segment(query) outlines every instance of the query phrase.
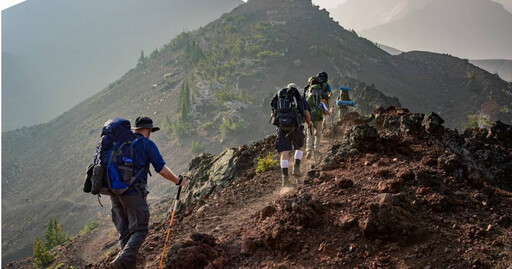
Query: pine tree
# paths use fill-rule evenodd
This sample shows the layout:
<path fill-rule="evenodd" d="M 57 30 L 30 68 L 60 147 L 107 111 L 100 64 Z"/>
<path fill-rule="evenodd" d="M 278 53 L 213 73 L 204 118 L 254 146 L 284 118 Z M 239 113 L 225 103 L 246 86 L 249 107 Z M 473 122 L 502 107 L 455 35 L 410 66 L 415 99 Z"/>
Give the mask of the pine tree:
<path fill-rule="evenodd" d="M 39 238 L 35 238 L 34 244 L 33 247 L 33 254 L 34 262 L 36 266 L 43 267 L 49 265 L 53 260 L 53 258 L 46 248 L 44 248 L 43 244 Z"/>
<path fill-rule="evenodd" d="M 55 238 L 55 223 L 53 218 L 51 217 L 50 217 L 48 222 L 45 234 L 45 245 L 46 249 L 50 249 L 54 247 L 52 246 L 55 246 L 56 239 Z"/>
<path fill-rule="evenodd" d="M 186 81 L 182 83 L 182 85 L 179 98 L 178 113 L 179 120 L 182 122 L 188 122 L 189 120 L 189 116 L 191 104 L 190 97 L 190 90 L 188 82 L 188 80 L 186 80 Z"/>
<path fill-rule="evenodd" d="M 142 51 L 141 49 L 141 54 L 138 60 L 137 67 L 141 67 L 145 66 L 147 62 L 147 58 L 144 55 L 143 49 Z"/>
<path fill-rule="evenodd" d="M 50 217 L 48 223 L 47 228 L 45 234 L 45 246 L 47 249 L 51 249 L 56 246 L 62 244 L 70 239 L 69 235 L 65 234 L 63 230 L 61 224 L 57 222 L 57 220 Z"/>
<path fill-rule="evenodd" d="M 169 133 L 169 131 L 172 131 L 172 123 L 169 118 L 168 115 L 165 115 L 164 119 L 162 123 L 162 129 L 165 133 Z"/>

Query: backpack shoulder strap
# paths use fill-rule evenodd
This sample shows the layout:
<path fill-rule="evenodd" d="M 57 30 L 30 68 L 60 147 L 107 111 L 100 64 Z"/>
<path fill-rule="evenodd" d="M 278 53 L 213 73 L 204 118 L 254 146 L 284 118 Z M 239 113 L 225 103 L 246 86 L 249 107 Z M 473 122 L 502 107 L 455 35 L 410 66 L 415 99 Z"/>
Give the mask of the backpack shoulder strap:
<path fill-rule="evenodd" d="M 139 141 L 140 141 L 145 137 L 143 137 L 137 136 L 139 137 L 135 137 L 131 142 L 131 158 L 133 162 L 133 148 L 135 144 Z M 147 166 L 137 172 L 134 176 L 135 179 L 143 173 L 141 172 L 147 171 L 152 177 L 152 175 L 149 169 L 149 163 Z"/>

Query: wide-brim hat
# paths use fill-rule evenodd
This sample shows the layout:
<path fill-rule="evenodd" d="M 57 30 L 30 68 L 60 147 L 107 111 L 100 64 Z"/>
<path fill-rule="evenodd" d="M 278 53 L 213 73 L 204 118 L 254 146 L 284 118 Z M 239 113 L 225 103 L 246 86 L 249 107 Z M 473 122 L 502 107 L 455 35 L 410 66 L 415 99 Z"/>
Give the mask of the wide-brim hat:
<path fill-rule="evenodd" d="M 151 129 L 151 132 L 154 132 L 160 130 L 160 128 L 155 126 L 153 126 L 153 122 L 151 118 L 143 116 L 140 116 L 142 117 L 138 117 L 135 121 L 135 125 L 131 128 L 134 130 L 141 129 Z"/>

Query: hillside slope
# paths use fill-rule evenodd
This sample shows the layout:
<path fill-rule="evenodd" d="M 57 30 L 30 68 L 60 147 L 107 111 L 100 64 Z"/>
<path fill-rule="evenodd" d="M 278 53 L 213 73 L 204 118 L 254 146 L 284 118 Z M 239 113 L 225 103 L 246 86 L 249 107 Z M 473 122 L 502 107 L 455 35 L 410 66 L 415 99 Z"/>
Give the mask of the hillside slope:
<path fill-rule="evenodd" d="M 324 70 L 328 72 L 333 88 L 342 85 L 353 87 L 352 96 L 361 97 L 357 108 L 366 114 L 379 105 L 397 104 L 398 100 L 387 96 L 399 98 L 401 104 L 420 112 L 439 111 L 450 127 L 460 127 L 467 119 L 468 114 L 484 113 L 490 120 L 500 119 L 510 124 L 512 109 L 512 94 L 506 82 L 460 59 L 445 55 L 417 52 L 391 56 L 368 41 L 344 29 L 331 19 L 326 11 L 312 5 L 309 0 L 252 0 L 197 31 L 184 33 L 140 62 L 138 66 L 100 92 L 48 123 L 4 133 L 2 137 L 2 206 L 3 256 L 20 257 L 30 255 L 33 239 L 41 235 L 49 215 L 58 219 L 69 232 L 76 233 L 90 220 L 100 214 L 108 216 L 108 200 L 100 211 L 95 197 L 81 193 L 83 173 L 90 161 L 103 124 L 108 118 L 121 117 L 133 120 L 141 114 L 150 115 L 163 130 L 152 136 L 171 168 L 179 172 L 184 170 L 190 158 L 197 152 L 217 153 L 226 148 L 245 144 L 273 133 L 274 129 L 268 122 L 270 99 L 278 89 L 291 82 L 301 85 L 306 83 L 308 77 Z M 150 198 L 156 201 L 168 194 L 170 186 L 156 176 L 150 179 Z M 482 104 L 489 104 L 492 109 L 481 109 Z"/>
<path fill-rule="evenodd" d="M 219 155 L 202 154 L 190 161 L 188 174 L 194 179 L 185 188 L 172 232 L 170 245 L 166 253 L 165 268 L 345 268 L 508 268 L 512 263 L 511 243 L 509 239 L 512 235 L 512 182 L 509 176 L 512 171 L 512 126 L 497 122 L 490 130 L 472 129 L 460 134 L 442 126 L 443 120 L 434 113 L 427 114 L 412 113 L 405 109 L 392 107 L 378 110 L 368 118 L 351 112 L 334 130 L 334 142 L 329 146 L 328 139 L 324 139 L 323 156 L 316 165 L 311 159 L 304 164 L 311 167 L 300 180 L 299 188 L 280 188 L 279 183 L 280 173 L 277 167 L 256 175 L 256 157 L 272 154 L 274 159 L 279 158 L 273 149 L 275 135 L 251 144 L 225 150 Z M 84 243 L 105 231 L 97 230 L 94 235 L 82 236 L 55 251 L 59 258 L 54 264 L 93 268 L 106 268 L 118 250 L 115 238 L 96 240 L 97 250 L 90 249 L 84 254 Z M 156 268 L 159 262 L 170 214 L 167 210 L 171 205 L 171 199 L 152 205 L 153 221 L 150 225 L 150 235 L 142 247 L 138 259 L 138 268 Z M 89 263 L 82 258 L 88 255 L 106 256 L 101 262 Z M 10 268 L 27 268 L 32 264 L 30 259 L 12 264 Z"/>

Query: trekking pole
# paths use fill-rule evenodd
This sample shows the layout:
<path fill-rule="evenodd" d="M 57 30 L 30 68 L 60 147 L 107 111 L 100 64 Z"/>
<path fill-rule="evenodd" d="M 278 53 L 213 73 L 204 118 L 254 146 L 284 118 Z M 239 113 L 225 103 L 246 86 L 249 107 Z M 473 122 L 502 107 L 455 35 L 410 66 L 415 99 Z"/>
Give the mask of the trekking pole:
<path fill-rule="evenodd" d="M 170 235 L 171 229 L 172 227 L 175 214 L 176 211 L 179 205 L 180 201 L 179 199 L 182 187 L 183 186 L 179 186 L 177 193 L 177 194 L 174 205 L 173 210 L 170 221 L 165 242 L 164 247 L 161 258 L 159 266 L 159 268 L 162 268 L 164 258 L 166 250 Z M 179 183 L 181 183 L 184 177 L 185 178 L 186 178 L 188 182 L 189 178 L 186 176 L 179 175 Z"/>
<path fill-rule="evenodd" d="M 330 115 L 331 119 L 331 137 L 330 141 L 331 145 L 333 143 L 334 133 L 334 121 L 335 113 L 333 116 L 332 114 Z"/>

